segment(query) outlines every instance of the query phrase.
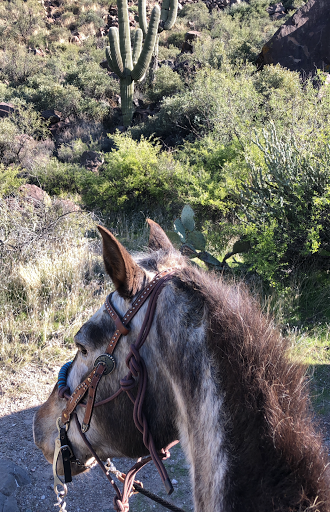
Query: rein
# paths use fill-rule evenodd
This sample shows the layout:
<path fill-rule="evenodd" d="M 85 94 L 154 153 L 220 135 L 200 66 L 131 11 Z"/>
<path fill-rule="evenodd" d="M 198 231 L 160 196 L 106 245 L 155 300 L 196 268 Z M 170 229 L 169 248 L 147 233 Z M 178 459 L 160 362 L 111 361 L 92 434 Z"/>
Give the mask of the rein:
<path fill-rule="evenodd" d="M 67 403 L 56 423 L 60 434 L 55 442 L 55 449 L 53 466 L 54 480 L 54 489 L 57 495 L 60 510 L 66 510 L 62 508 L 63 499 L 67 492 L 66 483 L 72 481 L 71 474 L 71 463 L 82 465 L 79 460 L 75 458 L 67 433 L 71 417 L 73 415 L 80 434 L 84 442 L 115 489 L 114 507 L 117 512 L 128 512 L 129 508 L 128 500 L 132 493 L 132 488 L 143 493 L 141 483 L 133 481 L 136 473 L 152 459 L 160 475 L 168 495 L 174 491 L 173 487 L 162 461 L 170 456 L 168 449 L 179 441 L 173 443 L 158 453 L 151 434 L 142 408 L 147 386 L 147 371 L 144 361 L 139 352 L 149 334 L 156 308 L 158 297 L 165 283 L 173 277 L 173 270 L 167 269 L 156 275 L 137 297 L 122 319 L 111 305 L 111 295 L 106 298 L 105 306 L 108 313 L 114 321 L 116 329 L 107 347 L 105 353 L 96 358 L 93 369 L 83 382 L 78 385 L 71 395 L 67 394 L 70 391 L 66 384 L 67 373 L 72 363 L 66 363 L 59 372 L 58 385 L 59 397 L 67 399 Z M 104 466 L 84 434 L 89 430 L 92 413 L 94 408 L 105 404 L 117 398 L 122 392 L 126 393 L 134 405 L 133 414 L 134 423 L 143 436 L 143 442 L 151 456 L 138 461 L 126 475 L 120 473 L 124 485 L 122 494 L 112 479 L 108 475 L 109 471 Z M 122 335 L 127 335 L 130 330 L 128 324 L 140 309 L 149 297 L 150 298 L 143 323 L 136 340 L 130 347 L 126 362 L 129 372 L 120 382 L 120 388 L 108 398 L 95 403 L 97 387 L 103 375 L 111 374 L 117 365 L 113 353 Z M 65 478 L 64 485 L 57 475 L 57 459 L 61 451 Z M 74 409 L 79 405 L 85 408 L 84 418 L 81 426 Z M 160 499 L 169 509 L 177 511 L 182 510 Z M 80 402 L 88 391 L 86 405 Z M 135 397 L 131 390 L 136 387 L 137 376 L 137 391 Z M 65 490 L 60 492 L 57 488 L 60 483 Z M 151 494 L 147 490 L 144 494 Z"/>

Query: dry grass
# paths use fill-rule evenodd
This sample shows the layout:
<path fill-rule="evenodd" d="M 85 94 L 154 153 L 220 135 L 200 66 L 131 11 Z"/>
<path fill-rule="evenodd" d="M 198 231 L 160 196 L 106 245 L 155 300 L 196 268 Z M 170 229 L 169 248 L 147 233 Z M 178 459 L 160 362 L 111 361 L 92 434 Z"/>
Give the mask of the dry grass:
<path fill-rule="evenodd" d="M 2 201 L 0 205 L 1 228 L 0 237 L 2 241 L 0 251 L 1 260 L 0 279 L 0 362 L 1 366 L 21 365 L 33 361 L 63 359 L 63 353 L 73 347 L 73 336 L 82 324 L 102 302 L 103 298 L 110 288 L 110 283 L 104 277 L 99 243 L 95 230 L 95 223 L 90 215 L 80 212 L 64 215 L 59 203 L 54 201 L 48 206 L 40 205 L 36 208 L 28 202 L 10 201 Z"/>

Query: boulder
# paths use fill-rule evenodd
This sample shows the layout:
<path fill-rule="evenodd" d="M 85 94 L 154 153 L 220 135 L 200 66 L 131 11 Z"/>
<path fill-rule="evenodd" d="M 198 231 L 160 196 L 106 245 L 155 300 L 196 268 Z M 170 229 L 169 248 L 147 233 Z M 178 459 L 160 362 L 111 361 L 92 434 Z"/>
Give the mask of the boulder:
<path fill-rule="evenodd" d="M 185 34 L 185 42 L 182 44 L 181 53 L 193 53 L 194 49 L 193 43 L 201 36 L 201 33 L 197 31 L 193 30 L 189 31 Z"/>
<path fill-rule="evenodd" d="M 330 68 L 330 0 L 310 0 L 302 7 L 284 24 L 280 28 L 268 42 L 263 47 L 257 62 L 259 69 L 268 64 L 278 64 L 293 71 L 298 71 L 307 75 L 315 75 L 317 68 L 328 72 Z"/>
<path fill-rule="evenodd" d="M 24 184 L 19 187 L 19 191 L 22 197 L 30 202 L 35 206 L 41 205 L 41 203 L 46 205 L 51 203 L 50 196 L 43 190 L 39 187 L 35 185 L 31 184 Z"/>
<path fill-rule="evenodd" d="M 14 105 L 7 103 L 0 102 L 0 118 L 8 117 L 10 115 L 14 112 L 15 112 L 15 109 Z"/>
<path fill-rule="evenodd" d="M 41 112 L 41 116 L 51 124 L 55 124 L 61 121 L 61 113 L 52 109 L 48 109 Z"/>
<path fill-rule="evenodd" d="M 286 12 L 282 2 L 270 6 L 266 9 L 270 16 L 273 20 L 279 19 L 285 16 Z"/>
<path fill-rule="evenodd" d="M 80 162 L 83 166 L 95 173 L 99 173 L 98 172 L 99 167 L 103 164 L 104 160 L 103 156 L 99 153 L 95 151 L 84 151 L 82 155 L 81 154 Z"/>

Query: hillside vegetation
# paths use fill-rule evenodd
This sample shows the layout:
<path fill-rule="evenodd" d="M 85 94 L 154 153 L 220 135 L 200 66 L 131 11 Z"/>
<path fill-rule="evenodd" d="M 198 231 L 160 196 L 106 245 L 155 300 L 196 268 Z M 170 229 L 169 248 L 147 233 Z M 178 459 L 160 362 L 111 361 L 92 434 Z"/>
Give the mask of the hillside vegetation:
<path fill-rule="evenodd" d="M 207 238 L 207 250 L 220 260 L 233 249 L 235 242 L 242 240 L 245 251 L 228 258 L 225 274 L 230 278 L 243 278 L 261 298 L 265 307 L 273 310 L 286 333 L 292 333 L 296 348 L 310 347 L 312 360 L 328 361 L 330 311 L 330 88 L 322 71 L 310 79 L 276 65 L 257 70 L 256 61 L 263 45 L 304 1 L 283 0 L 286 15 L 273 20 L 267 11 L 270 0 L 253 0 L 210 11 L 204 2 L 184 2 L 173 29 L 160 34 L 159 65 L 152 81 L 149 74 L 135 87 L 135 113 L 132 126 L 126 131 L 122 126 L 118 77 L 105 65 L 106 31 L 116 20 L 116 3 L 112 0 L 4 0 L 0 6 L 0 100 L 11 112 L 0 118 L 0 284 L 1 344 L 0 361 L 6 365 L 45 357 L 49 360 L 59 356 L 63 347 L 71 347 L 75 331 L 99 304 L 109 288 L 102 269 L 95 223 L 104 221 L 130 249 L 138 250 L 147 244 L 146 216 L 150 216 L 168 230 L 186 203 L 193 207 L 197 227 Z M 40 202 L 29 199 L 23 184 L 36 185 L 47 193 Z M 191 53 L 181 52 L 187 31 L 198 31 Z M 137 3 L 129 3 L 132 31 L 138 26 Z"/>

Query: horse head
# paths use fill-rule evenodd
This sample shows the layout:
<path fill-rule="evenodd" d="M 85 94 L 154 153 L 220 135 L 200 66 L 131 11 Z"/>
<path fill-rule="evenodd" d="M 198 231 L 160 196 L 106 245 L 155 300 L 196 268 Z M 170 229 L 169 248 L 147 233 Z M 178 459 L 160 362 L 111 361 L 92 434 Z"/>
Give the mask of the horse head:
<path fill-rule="evenodd" d="M 91 461 L 90 452 L 79 430 L 84 429 L 87 440 L 102 461 L 110 457 L 141 457 L 149 453 L 153 456 L 178 437 L 190 466 L 196 511 L 301 511 L 317 505 L 319 512 L 330 512 L 328 457 L 314 427 L 303 368 L 292 363 L 286 355 L 287 345 L 270 320 L 264 316 L 256 302 L 243 285 L 226 283 L 223 279 L 192 266 L 173 246 L 161 227 L 149 219 L 150 232 L 149 251 L 134 259 L 109 231 L 99 226 L 103 241 L 103 255 L 105 267 L 116 289 L 108 300 L 81 328 L 75 336 L 77 353 L 69 371 L 66 383 L 73 395 L 63 398 L 56 385 L 47 401 L 37 411 L 34 421 L 34 439 L 48 461 L 53 462 L 58 420 L 68 426 L 67 435 L 77 461 L 73 473 L 85 472 Z M 101 356 L 115 360 L 114 370 L 107 374 Z M 141 392 L 144 400 L 137 407 L 134 397 Z M 138 364 L 148 376 L 148 381 L 142 379 Z M 68 421 L 71 413 L 76 414 L 78 421 Z"/>

